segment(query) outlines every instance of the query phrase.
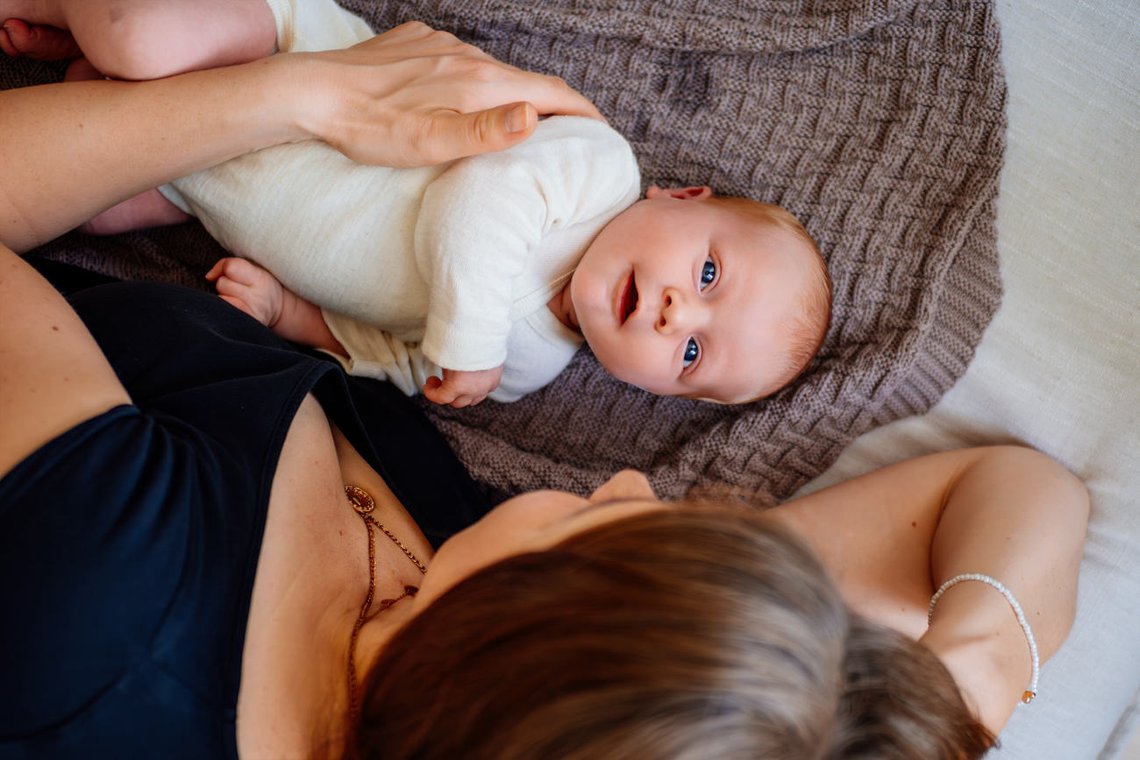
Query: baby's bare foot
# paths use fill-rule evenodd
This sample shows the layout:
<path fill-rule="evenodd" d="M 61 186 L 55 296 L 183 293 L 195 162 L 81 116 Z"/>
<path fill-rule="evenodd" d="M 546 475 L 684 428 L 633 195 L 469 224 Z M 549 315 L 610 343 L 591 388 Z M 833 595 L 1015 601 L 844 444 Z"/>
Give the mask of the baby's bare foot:
<path fill-rule="evenodd" d="M 81 52 L 72 35 L 66 31 L 55 27 L 43 25 L 31 25 L 20 19 L 12 18 L 4 21 L 0 26 L 0 50 L 12 57 L 27 57 L 34 60 L 48 61 L 69 59 L 79 57 Z"/>

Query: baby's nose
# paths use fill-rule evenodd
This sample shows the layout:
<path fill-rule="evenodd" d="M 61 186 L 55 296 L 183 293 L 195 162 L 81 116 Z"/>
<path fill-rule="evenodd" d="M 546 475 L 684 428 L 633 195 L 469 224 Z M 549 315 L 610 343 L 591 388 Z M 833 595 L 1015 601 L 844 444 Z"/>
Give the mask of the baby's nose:
<path fill-rule="evenodd" d="M 691 329 L 691 323 L 694 313 L 693 306 L 680 290 L 669 287 L 664 290 L 661 310 L 656 326 L 658 331 L 667 334 Z"/>

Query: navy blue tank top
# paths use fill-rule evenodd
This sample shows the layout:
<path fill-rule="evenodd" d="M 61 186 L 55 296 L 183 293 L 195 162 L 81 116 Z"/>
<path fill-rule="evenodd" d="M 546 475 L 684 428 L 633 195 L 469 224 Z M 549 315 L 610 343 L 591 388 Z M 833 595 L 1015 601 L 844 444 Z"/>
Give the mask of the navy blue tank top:
<path fill-rule="evenodd" d="M 285 434 L 302 398 L 312 392 L 332 420 L 391 487 L 434 545 L 481 516 L 489 505 L 417 405 L 385 383 L 346 376 L 335 362 L 297 349 L 214 296 L 170 285 L 112 282 L 78 290 L 70 299 L 110 360 L 133 401 L 87 421 L 40 448 L 0 481 L 0 758 L 236 758 L 235 712 L 245 628 L 271 484 Z"/>

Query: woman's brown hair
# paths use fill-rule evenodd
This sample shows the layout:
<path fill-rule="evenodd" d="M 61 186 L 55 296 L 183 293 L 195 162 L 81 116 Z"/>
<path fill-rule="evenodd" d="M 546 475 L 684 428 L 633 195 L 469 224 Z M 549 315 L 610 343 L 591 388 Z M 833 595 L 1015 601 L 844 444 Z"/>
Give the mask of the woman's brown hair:
<path fill-rule="evenodd" d="M 951 675 L 931 651 L 895 631 L 853 616 L 848 638 L 844 692 L 838 713 L 834 745 L 829 758 L 848 760 L 916 760 L 920 758 L 979 758 L 994 744 L 994 738 L 969 712 Z"/>
<path fill-rule="evenodd" d="M 633 758 L 682 760 L 714 757 L 800 760 L 846 756 L 835 751 L 857 745 L 858 713 L 864 706 L 843 697 L 852 682 L 851 618 L 819 563 L 803 544 L 752 512 L 689 505 L 635 516 L 571 537 L 551 550 L 512 557 L 474 574 L 436 600 L 392 639 L 370 672 L 348 757 L 487 760 Z"/>

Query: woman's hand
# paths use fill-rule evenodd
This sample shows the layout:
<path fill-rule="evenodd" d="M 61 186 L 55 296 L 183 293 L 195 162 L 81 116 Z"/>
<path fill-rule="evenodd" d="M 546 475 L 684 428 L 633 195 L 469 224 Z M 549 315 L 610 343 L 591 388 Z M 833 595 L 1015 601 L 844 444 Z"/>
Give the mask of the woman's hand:
<path fill-rule="evenodd" d="M 299 85 L 317 97 L 317 104 L 303 109 L 301 128 L 316 138 L 324 140 L 357 162 L 402 167 L 435 164 L 474 154 L 504 149 L 527 138 L 536 126 L 538 114 L 570 114 L 602 119 L 601 114 L 588 100 L 556 77 L 526 72 L 503 63 L 447 33 L 411 21 L 346 50 L 306 54 L 318 58 L 309 76 L 330 78 L 314 88 L 303 82 Z"/>

